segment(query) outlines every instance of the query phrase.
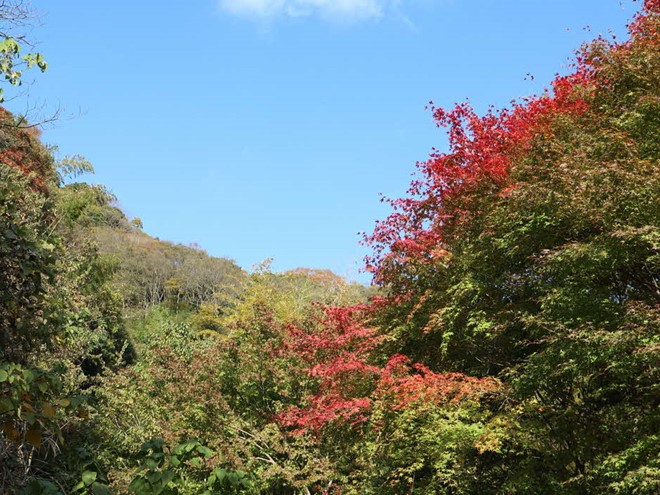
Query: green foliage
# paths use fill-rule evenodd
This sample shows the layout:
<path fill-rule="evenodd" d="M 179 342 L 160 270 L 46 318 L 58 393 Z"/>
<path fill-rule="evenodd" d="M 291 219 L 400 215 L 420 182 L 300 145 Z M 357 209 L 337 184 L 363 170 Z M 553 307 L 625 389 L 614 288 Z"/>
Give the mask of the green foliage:
<path fill-rule="evenodd" d="M 73 465 L 80 470 L 79 481 L 76 485 L 71 488 L 71 495 L 111 495 L 111 491 L 107 483 L 107 479 L 100 471 L 97 461 L 87 448 L 83 447 L 77 447 L 73 453 L 74 461 Z"/>
<path fill-rule="evenodd" d="M 375 288 L 366 287 L 356 283 L 349 283 L 342 278 L 327 270 L 315 270 L 302 268 L 282 273 L 273 273 L 270 268 L 270 260 L 267 260 L 256 268 L 239 292 L 217 294 L 214 301 L 221 317 L 218 323 L 226 329 L 240 328 L 249 329 L 248 322 L 257 317 L 263 310 L 267 310 L 275 321 L 281 324 L 295 322 L 307 318 L 313 305 L 350 305 L 365 301 L 377 292 Z"/>
<path fill-rule="evenodd" d="M 227 334 L 227 330 L 224 326 L 222 315 L 222 308 L 219 304 L 205 303 L 200 306 L 198 310 L 191 318 L 191 322 L 201 333 L 209 333 L 213 335 Z"/>
<path fill-rule="evenodd" d="M 228 259 L 211 257 L 201 250 L 194 247 L 173 244 L 150 237 L 124 218 L 113 221 L 115 217 L 112 211 L 119 212 L 116 208 L 107 205 L 102 207 L 102 215 L 99 221 L 91 222 L 98 227 L 93 230 L 94 238 L 100 248 L 101 253 L 116 261 L 118 268 L 113 280 L 114 289 L 122 296 L 124 306 L 129 313 L 142 312 L 153 306 L 164 303 L 177 311 L 189 311 L 212 301 L 219 295 L 224 294 L 228 297 L 240 289 L 245 274 L 235 263 Z"/>
<path fill-rule="evenodd" d="M 30 188 L 30 180 L 19 171 L 0 162 L 0 359 L 24 360 L 26 350 L 31 346 L 41 342 L 49 333 L 49 322 L 55 312 L 49 307 L 47 289 L 55 274 L 55 246 L 49 236 L 49 224 L 48 219 L 50 207 L 45 196 Z"/>
<path fill-rule="evenodd" d="M 56 485 L 50 481 L 38 478 L 34 478 L 21 490 L 20 495 L 62 495 L 62 493 Z"/>
<path fill-rule="evenodd" d="M 20 69 L 23 64 L 28 69 L 36 66 L 44 73 L 48 65 L 41 53 L 30 53 L 20 56 L 21 47 L 20 43 L 14 38 L 5 36 L 0 42 L 0 73 L 8 83 L 14 86 L 21 85 L 23 73 Z M 0 87 L 0 102 L 4 101 L 4 90 Z"/>
<path fill-rule="evenodd" d="M 27 2 L 20 0 L 4 1 L 0 6 L 0 23 L 2 27 L 2 34 L 0 41 L 0 74 L 10 85 L 18 86 L 22 83 L 23 69 L 30 69 L 37 67 L 42 73 L 46 70 L 48 65 L 42 54 L 35 52 L 21 55 L 22 46 L 31 45 L 25 35 L 15 31 L 30 24 L 34 17 L 34 13 Z M 0 88 L 0 102 L 4 102 L 4 89 Z"/>
<path fill-rule="evenodd" d="M 110 204 L 116 199 L 104 186 L 95 186 L 83 183 L 73 183 L 67 185 L 58 191 L 58 212 L 61 216 L 61 221 L 70 227 L 75 226 L 87 228 L 94 226 L 106 226 L 118 229 L 130 230 L 129 223 L 122 211 Z"/>
<path fill-rule="evenodd" d="M 473 464 L 476 453 L 475 445 L 484 432 L 478 409 L 470 407 L 451 410 L 428 405 L 422 405 L 396 414 L 382 412 L 390 418 L 376 415 L 375 421 L 383 421 L 384 427 L 370 433 L 368 437 L 356 445 L 359 451 L 356 463 L 361 474 L 352 490 L 345 486 L 346 493 L 393 494 L 419 493 L 424 494 L 448 493 L 457 494 L 474 493 L 476 469 Z"/>
<path fill-rule="evenodd" d="M 74 179 L 82 175 L 94 173 L 94 166 L 86 158 L 81 155 L 74 155 L 65 157 L 56 163 L 57 176 L 60 184 L 64 184 L 66 181 Z M 53 148 L 53 153 L 57 148 Z"/>
<path fill-rule="evenodd" d="M 45 433 L 52 433 L 61 439 L 59 425 L 65 415 L 78 408 L 82 402 L 82 398 L 66 398 L 62 396 L 62 384 L 56 375 L 40 370 L 30 369 L 14 363 L 0 363 L 0 414 L 3 420 L 2 429 L 8 439 L 19 444 L 28 443 L 35 447 L 40 447 Z"/>
<path fill-rule="evenodd" d="M 138 495 L 160 495 L 197 494 L 202 495 L 252 493 L 252 484 L 247 475 L 242 470 L 234 471 L 221 468 L 209 469 L 206 464 L 214 454 L 212 450 L 196 441 L 189 441 L 170 448 L 161 439 L 153 439 L 143 445 L 140 452 L 143 458 L 134 478 L 128 487 L 129 491 Z"/>
<path fill-rule="evenodd" d="M 30 368 L 11 363 L 0 363 L 0 444 L 3 463 L 0 472 L 0 487 L 9 491 L 26 482 L 26 493 L 42 493 L 37 490 L 42 489 L 49 493 L 51 483 L 47 480 L 31 479 L 29 469 L 48 465 L 50 453 L 56 451 L 57 445 L 63 442 L 65 425 L 71 426 L 87 416 L 86 398 L 81 395 L 72 396 L 67 393 L 60 375 L 55 371 L 47 371 Z M 25 456 L 29 454 L 29 463 L 24 462 Z"/>
<path fill-rule="evenodd" d="M 130 469 L 138 460 L 132 452 L 136 442 L 154 435 L 162 435 L 171 446 L 188 438 L 195 438 L 214 449 L 226 462 L 220 469 L 254 473 L 255 484 L 261 491 L 300 489 L 328 479 L 329 462 L 313 453 L 315 443 L 303 438 L 290 439 L 272 423 L 272 418 L 287 398 L 299 394 L 298 373 L 289 373 L 290 362 L 274 360 L 269 350 L 280 343 L 285 326 L 274 316 L 281 297 L 290 298 L 291 294 L 277 292 L 270 284 L 279 277 L 271 274 L 264 281 L 258 274 L 238 300 L 225 304 L 222 327 L 230 332 L 220 340 L 215 332 L 201 333 L 186 323 L 186 315 L 163 306 L 150 310 L 144 319 L 132 319 L 130 330 L 139 346 L 141 358 L 135 366 L 108 377 L 97 391 L 99 398 L 99 414 L 95 419 L 95 427 L 101 447 L 100 456 L 117 488 L 128 486 Z M 308 302 L 307 307 L 300 306 L 299 314 L 290 316 L 300 319 L 307 313 L 314 314 L 318 311 Z M 218 470 L 218 480 L 224 479 Z"/>
<path fill-rule="evenodd" d="M 75 449 L 79 429 L 89 415 L 88 398 L 81 390 L 88 389 L 102 372 L 130 361 L 131 349 L 122 325 L 119 303 L 107 283 L 114 270 L 98 254 L 94 245 L 85 234 L 83 216 L 66 207 L 76 203 L 83 212 L 92 201 L 86 190 L 60 189 L 53 158 L 31 130 L 8 126 L 0 132 L 0 422 L 0 492 L 12 494 L 25 490 L 30 493 L 50 493 L 52 486 L 71 487 L 76 483 L 76 465 L 67 465 L 71 449 Z M 3 120 L 11 120 L 2 109 Z"/>

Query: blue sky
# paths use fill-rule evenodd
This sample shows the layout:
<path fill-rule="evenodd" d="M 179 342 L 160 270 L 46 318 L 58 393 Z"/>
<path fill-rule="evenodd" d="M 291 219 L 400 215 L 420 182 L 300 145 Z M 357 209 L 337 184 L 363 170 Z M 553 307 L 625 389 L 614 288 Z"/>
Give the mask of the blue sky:
<path fill-rule="evenodd" d="M 81 153 L 94 163 L 97 173 L 93 180 L 112 188 L 127 214 L 141 217 L 147 232 L 162 239 L 184 243 L 196 242 L 213 255 L 230 257 L 246 268 L 266 258 L 275 258 L 274 269 L 285 270 L 300 266 L 330 269 L 351 279 L 369 280 L 358 272 L 367 249 L 359 245 L 359 231 L 371 231 L 375 220 L 386 216 L 389 208 L 379 202 L 379 194 L 396 197 L 405 193 L 416 161 L 425 159 L 432 146 L 444 148 L 444 133 L 435 127 L 425 106 L 430 99 L 443 107 L 468 98 L 481 111 L 491 104 L 502 106 L 514 98 L 541 92 L 556 72 L 565 71 L 572 52 L 582 42 L 611 29 L 621 36 L 638 5 L 630 0 L 192 0 L 185 2 L 144 0 L 97 2 L 86 0 L 33 0 L 33 5 L 45 15 L 33 34 L 51 67 L 29 87 L 30 96 L 8 104 L 17 112 L 29 105 L 44 106 L 43 114 L 61 107 L 62 118 L 43 132 L 45 141 L 59 146 L 62 155 Z"/>

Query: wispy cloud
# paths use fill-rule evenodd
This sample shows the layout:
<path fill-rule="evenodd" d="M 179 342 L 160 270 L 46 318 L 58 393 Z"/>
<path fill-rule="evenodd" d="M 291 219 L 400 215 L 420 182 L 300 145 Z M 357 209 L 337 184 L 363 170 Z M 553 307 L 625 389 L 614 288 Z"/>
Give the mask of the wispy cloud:
<path fill-rule="evenodd" d="M 279 17 L 295 17 L 316 15 L 326 18 L 345 21 L 358 21 L 377 18 L 383 16 L 388 7 L 394 3 L 398 3 L 398 0 L 219 0 L 219 5 L 222 10 L 231 14 L 244 17 L 262 19 L 271 19 Z"/>

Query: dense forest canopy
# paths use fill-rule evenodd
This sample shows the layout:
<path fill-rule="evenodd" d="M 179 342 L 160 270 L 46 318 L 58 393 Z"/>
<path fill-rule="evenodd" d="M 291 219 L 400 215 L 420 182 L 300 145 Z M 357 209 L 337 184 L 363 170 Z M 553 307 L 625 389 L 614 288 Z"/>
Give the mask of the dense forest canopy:
<path fill-rule="evenodd" d="M 478 115 L 467 103 L 451 109 L 432 108 L 437 125 L 448 129 L 449 152 L 434 152 L 420 167 L 406 197 L 390 200 L 394 212 L 364 238 L 374 251 L 366 262 L 378 285 L 366 288 L 327 271 L 304 268 L 275 274 L 267 261 L 248 274 L 229 259 L 212 257 L 197 247 L 167 243 L 145 234 L 139 219 L 128 219 L 108 189 L 79 180 L 93 168 L 82 156 L 59 159 L 23 118 L 0 111 L 0 493 L 12 495 L 124 494 L 332 494 L 655 495 L 660 490 L 660 1 L 647 0 L 629 26 L 629 40 L 597 39 L 580 49 L 570 73 L 556 77 L 547 93 Z M 11 84 L 20 82 L 18 41 L 6 34 L 0 69 Z M 45 68 L 43 57 L 34 54 L 22 61 Z M 5 2 L 0 9 L 24 8 L 24 2 Z"/>

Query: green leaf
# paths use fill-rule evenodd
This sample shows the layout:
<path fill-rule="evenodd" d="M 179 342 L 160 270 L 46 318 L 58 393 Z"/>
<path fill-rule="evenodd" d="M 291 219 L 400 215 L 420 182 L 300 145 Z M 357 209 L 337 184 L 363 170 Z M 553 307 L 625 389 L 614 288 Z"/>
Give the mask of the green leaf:
<path fill-rule="evenodd" d="M 61 491 L 52 483 L 48 481 L 41 479 L 33 479 L 30 483 L 23 488 L 20 493 L 22 495 L 62 495 Z"/>
<path fill-rule="evenodd" d="M 141 477 L 138 477 L 131 481 L 128 488 L 129 490 L 137 495 L 147 495 L 152 492 L 151 488 L 147 480 Z"/>
<path fill-rule="evenodd" d="M 221 468 L 216 468 L 213 472 L 218 481 L 222 482 L 226 477 L 227 476 L 227 472 L 226 470 Z"/>
<path fill-rule="evenodd" d="M 7 38 L 0 43 L 0 52 L 4 53 L 13 54 L 17 54 L 20 50 L 20 46 L 16 40 L 12 38 Z"/>
<path fill-rule="evenodd" d="M 91 487 L 91 490 L 94 495 L 111 495 L 110 488 L 106 485 L 98 482 L 94 482 Z"/>
<path fill-rule="evenodd" d="M 212 456 L 213 452 L 211 449 L 205 446 L 201 446 L 201 445 L 197 447 L 197 451 L 202 455 L 207 458 Z"/>
<path fill-rule="evenodd" d="M 162 477 L 162 473 L 158 471 L 154 471 L 147 475 L 147 479 L 148 479 L 150 483 L 155 484 L 160 481 Z"/>
<path fill-rule="evenodd" d="M 92 484 L 96 479 L 97 477 L 97 473 L 93 471 L 84 471 L 82 474 L 82 481 L 88 486 Z"/>
<path fill-rule="evenodd" d="M 198 445 L 198 442 L 194 442 L 190 441 L 192 442 L 187 442 L 183 444 L 182 444 L 177 448 L 180 448 L 182 452 L 186 453 L 190 452 L 195 449 Z"/>
<path fill-rule="evenodd" d="M 11 411 L 16 408 L 14 404 L 11 400 L 4 398 L 0 400 L 0 414 L 3 414 L 7 412 Z"/>
<path fill-rule="evenodd" d="M 163 473 L 162 479 L 162 483 L 164 487 L 165 486 L 176 478 L 176 473 L 170 470 L 168 470 Z"/>

